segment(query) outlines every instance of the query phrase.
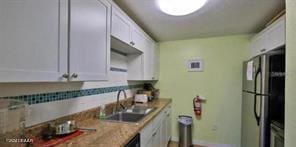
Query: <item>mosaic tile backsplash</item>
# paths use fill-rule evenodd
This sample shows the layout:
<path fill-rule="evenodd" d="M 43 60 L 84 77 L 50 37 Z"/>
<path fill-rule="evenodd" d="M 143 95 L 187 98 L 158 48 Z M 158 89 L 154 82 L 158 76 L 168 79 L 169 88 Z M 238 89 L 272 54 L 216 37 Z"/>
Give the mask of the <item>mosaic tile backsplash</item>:
<path fill-rule="evenodd" d="M 144 87 L 143 86 L 142 84 L 137 84 L 139 85 L 129 85 L 121 86 L 105 87 L 89 89 L 76 90 L 68 91 L 55 92 L 38 94 L 24 95 L 17 96 L 1 97 L 0 99 L 15 99 L 25 101 L 30 105 L 36 104 L 63 100 L 76 98 L 86 96 L 102 94 L 107 93 L 115 92 L 122 89 L 125 90 Z"/>

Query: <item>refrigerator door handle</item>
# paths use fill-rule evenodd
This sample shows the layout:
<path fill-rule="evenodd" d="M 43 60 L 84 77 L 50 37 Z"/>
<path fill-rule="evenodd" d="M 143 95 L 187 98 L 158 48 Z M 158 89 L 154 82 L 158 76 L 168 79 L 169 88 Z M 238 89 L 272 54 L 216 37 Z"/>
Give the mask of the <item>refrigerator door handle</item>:
<path fill-rule="evenodd" d="M 260 117 L 257 113 L 256 107 L 257 105 L 257 95 L 254 95 L 254 114 L 258 127 L 260 124 Z"/>
<path fill-rule="evenodd" d="M 261 71 L 261 68 L 259 68 L 256 73 L 255 76 L 254 82 L 255 86 L 254 84 L 254 90 L 255 94 L 254 95 L 254 114 L 258 127 L 260 124 L 260 117 L 257 113 L 257 109 L 256 111 L 257 105 L 257 95 L 258 97 L 257 90 L 257 80 L 258 76 Z"/>

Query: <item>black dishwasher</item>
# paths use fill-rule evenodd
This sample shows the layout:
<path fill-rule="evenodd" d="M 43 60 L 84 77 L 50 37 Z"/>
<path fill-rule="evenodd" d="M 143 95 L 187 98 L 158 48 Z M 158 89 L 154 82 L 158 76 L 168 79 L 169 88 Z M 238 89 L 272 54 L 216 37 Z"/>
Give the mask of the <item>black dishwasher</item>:
<path fill-rule="evenodd" d="M 125 147 L 140 147 L 140 134 L 137 134 L 134 138 L 130 140 L 128 144 L 125 145 Z"/>

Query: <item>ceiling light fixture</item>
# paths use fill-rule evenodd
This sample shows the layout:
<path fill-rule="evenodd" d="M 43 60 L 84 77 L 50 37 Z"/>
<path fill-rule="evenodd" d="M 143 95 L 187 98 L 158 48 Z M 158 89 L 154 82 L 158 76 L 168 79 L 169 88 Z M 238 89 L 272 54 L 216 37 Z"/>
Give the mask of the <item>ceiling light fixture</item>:
<path fill-rule="evenodd" d="M 196 11 L 202 7 L 204 6 L 207 1 L 208 0 L 157 0 L 160 10 L 167 14 L 175 16 L 180 16 L 187 15 Z"/>

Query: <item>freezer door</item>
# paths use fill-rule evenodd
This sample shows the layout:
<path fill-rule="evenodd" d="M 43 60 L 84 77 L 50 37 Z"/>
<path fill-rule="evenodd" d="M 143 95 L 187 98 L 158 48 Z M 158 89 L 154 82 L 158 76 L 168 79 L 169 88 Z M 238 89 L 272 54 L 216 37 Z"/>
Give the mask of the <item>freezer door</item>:
<path fill-rule="evenodd" d="M 254 94 L 243 92 L 242 107 L 242 130 L 241 143 L 241 147 L 259 147 L 260 143 L 260 128 L 257 124 L 257 122 L 254 115 Z M 258 115 L 260 112 L 260 100 L 258 97 L 257 102 L 257 104 L 256 109 Z"/>
<path fill-rule="evenodd" d="M 260 68 L 261 56 L 259 56 L 243 63 L 243 89 L 244 91 L 255 92 L 255 76 L 258 71 Z M 254 63 L 252 65 L 252 69 L 248 69 L 251 70 L 252 70 L 251 77 L 252 77 L 250 81 L 250 78 L 249 80 L 247 76 L 248 68 L 248 63 L 252 63 L 250 62 Z M 257 81 L 257 85 L 261 85 L 259 83 L 262 81 L 258 80 Z M 259 77 L 259 75 L 257 75 L 257 80 Z M 259 90 L 259 87 L 256 88 Z"/>

